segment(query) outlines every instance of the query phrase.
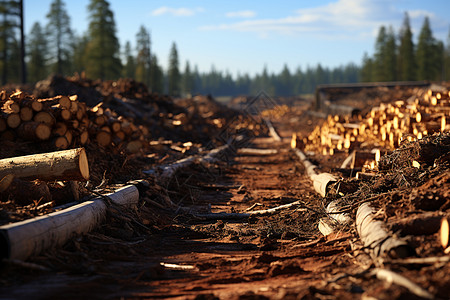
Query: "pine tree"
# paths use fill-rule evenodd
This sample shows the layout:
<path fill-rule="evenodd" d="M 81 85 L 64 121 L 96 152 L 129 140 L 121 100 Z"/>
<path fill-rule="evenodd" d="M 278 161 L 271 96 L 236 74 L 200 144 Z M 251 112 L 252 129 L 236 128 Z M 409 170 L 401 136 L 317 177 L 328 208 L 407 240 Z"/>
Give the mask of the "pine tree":
<path fill-rule="evenodd" d="M 386 54 L 385 50 L 386 46 L 387 38 L 386 28 L 383 26 L 381 26 L 376 40 L 375 49 L 373 69 L 373 80 L 376 81 L 384 81 L 386 77 L 384 65 L 386 60 L 385 55 Z"/>
<path fill-rule="evenodd" d="M 173 42 L 170 52 L 169 58 L 168 73 L 168 94 L 174 96 L 179 96 L 180 94 L 180 85 L 181 77 L 179 69 L 179 64 L 178 53 L 175 42 Z"/>
<path fill-rule="evenodd" d="M 397 65 L 396 61 L 397 53 L 397 48 L 395 35 L 392 26 L 390 26 L 387 33 L 386 41 L 386 45 L 384 50 L 385 52 L 385 57 L 384 66 L 386 78 L 383 80 L 388 81 L 393 81 L 397 80 L 397 68 L 396 70 Z"/>
<path fill-rule="evenodd" d="M 195 88 L 194 85 L 195 84 L 194 80 L 194 76 L 191 71 L 189 61 L 186 61 L 185 68 L 182 78 L 182 90 L 184 95 L 192 94 Z"/>
<path fill-rule="evenodd" d="M 135 78 L 136 70 L 136 62 L 135 58 L 132 54 L 131 45 L 129 41 L 127 41 L 125 45 L 124 56 L 125 60 L 125 64 L 122 72 L 122 76 L 127 78 L 131 78 L 133 79 Z"/>
<path fill-rule="evenodd" d="M 51 71 L 61 75 L 70 73 L 71 69 L 71 58 L 73 49 L 72 48 L 73 35 L 70 26 L 70 19 L 65 7 L 65 3 L 61 0 L 54 0 L 51 4 L 49 13 L 47 15 L 48 23 L 46 27 L 48 40 L 49 41 L 48 48 L 50 55 L 50 65 Z"/>
<path fill-rule="evenodd" d="M 387 31 L 385 26 L 381 26 L 379 32 L 376 42 L 375 48 L 375 52 L 373 64 L 373 81 L 392 81 L 396 80 L 396 46 L 395 35 L 391 26 Z"/>
<path fill-rule="evenodd" d="M 159 66 L 158 61 L 156 55 L 152 55 L 151 62 L 150 70 L 151 72 L 151 91 L 157 93 L 162 94 L 164 91 L 164 74 L 162 68 Z"/>
<path fill-rule="evenodd" d="M 411 28 L 410 26 L 409 15 L 405 12 L 403 23 L 399 36 L 400 43 L 398 51 L 397 61 L 398 69 L 398 79 L 405 81 L 412 81 L 416 79 L 416 66 L 414 52 L 414 46 Z"/>
<path fill-rule="evenodd" d="M 86 66 L 86 75 L 90 78 L 111 79 L 116 79 L 120 77 L 122 68 L 120 58 L 120 45 L 116 33 L 116 27 L 113 13 L 110 9 L 109 4 L 106 0 L 91 0 L 88 6 L 89 18 L 90 21 L 88 30 L 89 34 L 89 41 L 87 48 L 85 60 Z"/>
<path fill-rule="evenodd" d="M 284 64 L 283 70 L 281 72 L 278 77 L 278 83 L 275 90 L 277 96 L 288 96 L 292 95 L 291 76 L 289 69 L 287 65 L 288 64 Z"/>
<path fill-rule="evenodd" d="M 449 31 L 446 42 L 444 57 L 444 76 L 443 80 L 447 81 L 450 80 L 450 28 Z"/>
<path fill-rule="evenodd" d="M 73 49 L 73 56 L 72 60 L 73 68 L 73 72 L 78 72 L 76 73 L 83 74 L 85 71 L 87 63 L 85 62 L 87 49 L 88 41 L 88 36 L 85 34 L 81 36 L 77 36 L 74 38 Z"/>
<path fill-rule="evenodd" d="M 19 21 L 17 17 L 19 13 L 19 3 L 16 1 L 10 1 L 4 0 L 0 2 L 0 14 L 1 18 L 0 23 L 0 59 L 1 83 L 5 84 L 9 82 L 18 82 L 20 79 L 19 69 L 20 61 L 20 56 L 18 51 L 19 43 L 16 30 L 19 26 Z"/>
<path fill-rule="evenodd" d="M 417 79 L 422 80 L 438 80 L 441 76 L 442 69 L 443 47 L 442 43 L 435 40 L 432 33 L 428 17 L 425 17 L 425 19 L 419 35 L 416 55 L 417 59 L 417 63 L 418 69 Z"/>
<path fill-rule="evenodd" d="M 28 77 L 31 82 L 36 82 L 43 79 L 48 75 L 47 70 L 46 59 L 45 55 L 48 51 L 46 36 L 44 31 L 39 22 L 35 22 L 33 26 L 29 35 L 28 51 L 29 55 L 28 68 Z"/>
<path fill-rule="evenodd" d="M 151 80 L 150 66 L 151 64 L 151 45 L 150 34 L 144 26 L 141 26 L 139 31 L 136 36 L 137 42 L 137 48 L 136 67 L 135 78 L 139 81 L 144 83 L 148 86 L 150 86 Z"/>

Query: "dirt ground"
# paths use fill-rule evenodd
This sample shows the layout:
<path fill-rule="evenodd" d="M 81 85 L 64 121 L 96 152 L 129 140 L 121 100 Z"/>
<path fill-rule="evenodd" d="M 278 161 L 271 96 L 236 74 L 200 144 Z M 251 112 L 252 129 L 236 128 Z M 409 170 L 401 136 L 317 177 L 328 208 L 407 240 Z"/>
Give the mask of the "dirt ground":
<path fill-rule="evenodd" d="M 213 163 L 197 163 L 178 172 L 167 181 L 160 181 L 158 174 L 150 175 L 139 172 L 188 155 L 165 157 L 163 149 L 150 157 L 136 156 L 126 161 L 111 159 L 122 166 L 121 182 L 142 177 L 148 184 L 140 187 L 140 204 L 127 210 L 109 209 L 106 222 L 94 231 L 74 238 L 61 247 L 49 250 L 24 262 L 3 259 L 0 277 L 0 299 L 294 299 L 421 299 L 407 288 L 375 276 L 372 270 L 386 268 L 405 277 L 438 299 L 448 299 L 450 294 L 450 263 L 440 244 L 438 229 L 420 232 L 401 223 L 412 216 L 433 213 L 439 216 L 448 215 L 450 178 L 448 155 L 450 136 L 443 134 L 425 140 L 421 145 L 434 145 L 443 152 L 431 158 L 430 165 L 418 171 L 401 163 L 410 158 L 419 159 L 421 146 L 413 143 L 405 146 L 398 153 L 419 149 L 396 161 L 394 156 L 384 158 L 397 169 L 379 170 L 374 180 L 354 183 L 355 179 L 347 178 L 341 173 L 343 186 L 349 187 L 343 198 L 352 205 L 369 197 L 379 210 L 379 218 L 384 220 L 395 234 L 405 239 L 414 250 L 411 258 L 441 257 L 445 259 L 432 262 L 388 258 L 375 260 L 361 242 L 353 224 L 341 228 L 325 237 L 318 230 L 318 221 L 325 216 L 325 205 L 340 196 L 336 194 L 323 198 L 315 192 L 302 164 L 290 148 L 292 132 L 305 137 L 324 120 L 308 112 L 308 102 L 293 109 L 286 109 L 284 113 L 270 117 L 282 140 L 277 141 L 262 130 L 256 135 L 248 135 L 242 148 L 233 147 Z M 299 203 L 277 213 L 240 219 L 213 219 L 205 217 L 208 213 L 231 213 L 261 210 L 295 202 Z M 312 160 L 321 170 L 335 172 L 347 155 L 342 153 L 333 156 L 309 153 Z M 166 206 L 167 199 L 185 210 L 173 210 Z M 270 150 L 259 154 L 241 148 Z M 349 214 L 354 218 L 355 208 Z"/>

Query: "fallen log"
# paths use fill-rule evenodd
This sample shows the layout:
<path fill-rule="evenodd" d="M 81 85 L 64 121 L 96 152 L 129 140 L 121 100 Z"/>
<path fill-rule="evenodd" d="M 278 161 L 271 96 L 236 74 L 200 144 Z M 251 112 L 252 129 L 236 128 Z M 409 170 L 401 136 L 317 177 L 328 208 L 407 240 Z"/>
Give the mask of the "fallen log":
<path fill-rule="evenodd" d="M 269 133 L 272 138 L 276 141 L 278 141 L 278 142 L 282 140 L 281 138 L 276 131 L 272 124 L 268 119 L 264 118 L 264 120 L 266 124 L 269 129 Z"/>
<path fill-rule="evenodd" d="M 238 154 L 251 155 L 270 155 L 277 154 L 279 150 L 275 149 L 264 149 L 246 148 L 242 148 L 238 150 Z"/>
<path fill-rule="evenodd" d="M 361 240 L 366 248 L 368 248 L 371 254 L 376 257 L 381 257 L 387 255 L 392 258 L 403 258 L 408 256 L 411 254 L 411 250 L 405 241 L 398 238 L 390 233 L 387 229 L 385 223 L 375 218 L 376 210 L 367 202 L 360 205 L 356 213 L 356 228 Z"/>
<path fill-rule="evenodd" d="M 87 157 L 84 148 L 73 149 L 39 154 L 30 155 L 18 157 L 8 158 L 0 160 L 0 178 L 2 178 L 8 174 L 13 174 L 16 178 L 20 178 L 26 180 L 30 180 L 39 179 L 44 181 L 63 180 L 85 181 L 89 179 L 89 170 Z"/>
<path fill-rule="evenodd" d="M 49 248 L 59 246 L 63 244 L 75 235 L 89 232 L 103 221 L 106 215 L 107 205 L 104 200 L 105 197 L 113 203 L 121 206 L 125 205 L 129 206 L 137 203 L 139 199 L 139 194 L 138 190 L 133 184 L 122 188 L 113 193 L 87 201 L 69 208 L 57 212 L 16 223 L 5 225 L 0 227 L 0 258 L 24 260 L 33 255 L 36 255 Z"/>

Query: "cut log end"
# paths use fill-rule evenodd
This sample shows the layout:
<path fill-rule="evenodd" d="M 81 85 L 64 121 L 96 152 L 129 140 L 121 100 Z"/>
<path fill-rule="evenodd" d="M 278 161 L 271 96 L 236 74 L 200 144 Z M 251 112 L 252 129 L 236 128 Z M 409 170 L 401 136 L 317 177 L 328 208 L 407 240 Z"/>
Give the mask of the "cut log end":
<path fill-rule="evenodd" d="M 79 157 L 79 166 L 80 172 L 84 179 L 87 180 L 89 179 L 89 166 L 87 156 L 85 150 L 82 148 L 80 148 Z"/>
<path fill-rule="evenodd" d="M 441 244 L 443 248 L 448 248 L 450 229 L 448 219 L 445 217 L 444 217 L 441 222 L 440 235 Z"/>

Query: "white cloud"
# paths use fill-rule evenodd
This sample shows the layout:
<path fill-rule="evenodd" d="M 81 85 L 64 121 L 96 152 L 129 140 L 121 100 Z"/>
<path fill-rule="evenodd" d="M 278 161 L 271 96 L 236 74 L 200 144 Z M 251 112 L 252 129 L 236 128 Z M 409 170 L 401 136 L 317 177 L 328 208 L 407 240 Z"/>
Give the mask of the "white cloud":
<path fill-rule="evenodd" d="M 199 7 L 193 9 L 189 8 L 175 8 L 164 6 L 162 6 L 152 11 L 151 14 L 153 16 L 159 16 L 166 15 L 166 14 L 179 17 L 180 16 L 188 17 L 189 16 L 193 16 L 197 13 L 201 12 L 205 12 L 203 8 Z"/>
<path fill-rule="evenodd" d="M 411 19 L 415 19 L 418 18 L 422 19 L 426 16 L 430 17 L 428 18 L 433 18 L 436 16 L 431 12 L 423 10 L 410 10 L 412 11 L 408 11 L 409 16 Z"/>
<path fill-rule="evenodd" d="M 231 18 L 252 18 L 256 16 L 256 12 L 254 11 L 249 10 L 245 10 L 243 11 L 239 11 L 229 12 L 225 14 L 226 17 Z"/>
<path fill-rule="evenodd" d="M 388 0 L 336 0 L 327 4 L 320 6 L 295 10 L 292 15 L 279 18 L 246 20 L 238 22 L 206 26 L 199 28 L 202 30 L 228 30 L 244 32 L 253 32 L 260 36 L 267 36 L 273 33 L 287 35 L 312 34 L 321 38 L 334 39 L 339 38 L 360 39 L 364 39 L 372 35 L 373 29 L 377 30 L 382 25 L 400 25 L 404 14 L 404 10 L 394 6 L 395 2 Z M 431 12 L 423 11 L 411 11 L 410 17 L 416 17 L 425 15 L 432 16 Z"/>

